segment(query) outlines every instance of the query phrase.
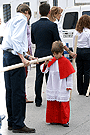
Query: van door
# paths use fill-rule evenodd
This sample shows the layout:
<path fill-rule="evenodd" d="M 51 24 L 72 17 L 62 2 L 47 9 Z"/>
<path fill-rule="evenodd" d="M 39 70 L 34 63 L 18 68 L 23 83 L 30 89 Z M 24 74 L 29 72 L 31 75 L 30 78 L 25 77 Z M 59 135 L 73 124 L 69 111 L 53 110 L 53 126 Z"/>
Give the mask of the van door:
<path fill-rule="evenodd" d="M 78 21 L 78 19 L 81 15 L 80 6 L 77 6 L 75 7 L 65 9 L 64 15 L 63 13 L 61 20 L 62 18 L 61 22 L 62 32 L 64 41 L 66 42 L 64 43 L 69 43 L 69 48 L 72 48 L 72 45 L 73 41 L 72 43 L 74 29 L 75 29 L 77 21 Z"/>

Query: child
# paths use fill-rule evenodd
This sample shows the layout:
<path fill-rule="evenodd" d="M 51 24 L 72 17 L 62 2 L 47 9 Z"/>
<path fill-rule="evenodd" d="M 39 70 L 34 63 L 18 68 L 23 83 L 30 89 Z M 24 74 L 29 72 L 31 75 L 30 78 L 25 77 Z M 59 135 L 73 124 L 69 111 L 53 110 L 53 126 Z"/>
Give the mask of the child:
<path fill-rule="evenodd" d="M 52 44 L 52 48 L 51 50 L 53 54 L 54 57 L 49 61 L 44 61 L 46 62 L 42 64 L 40 68 L 43 73 L 47 73 L 49 70 L 49 75 L 47 83 L 46 93 L 47 97 L 47 102 L 46 117 L 46 121 L 47 123 L 56 124 L 61 124 L 65 127 L 69 127 L 69 121 L 70 111 L 69 100 L 70 94 L 70 90 L 72 90 L 73 86 L 73 75 L 72 75 L 75 71 L 69 60 L 62 55 L 64 50 L 63 45 L 64 44 L 60 41 L 56 41 Z"/>

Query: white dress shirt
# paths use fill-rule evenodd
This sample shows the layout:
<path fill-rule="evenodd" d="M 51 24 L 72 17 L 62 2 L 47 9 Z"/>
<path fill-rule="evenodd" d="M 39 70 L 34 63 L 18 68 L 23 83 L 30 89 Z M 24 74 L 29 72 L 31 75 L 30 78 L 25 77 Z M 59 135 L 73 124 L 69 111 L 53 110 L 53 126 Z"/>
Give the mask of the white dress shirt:
<path fill-rule="evenodd" d="M 4 33 L 4 38 L 2 44 L 2 49 L 5 50 L 9 49 L 13 49 L 12 53 L 16 55 L 18 55 L 17 52 L 21 54 L 23 54 L 23 52 L 27 52 L 28 51 L 28 47 L 27 34 L 27 17 L 25 16 L 21 13 L 16 13 L 15 17 L 13 17 L 7 25 L 7 26 Z"/>
<path fill-rule="evenodd" d="M 59 35 L 64 46 L 66 45 L 66 44 L 63 39 L 62 28 L 60 23 L 61 22 L 56 19 L 57 20 L 53 23 L 56 23 L 58 27 Z"/>
<path fill-rule="evenodd" d="M 86 28 L 85 29 L 84 27 L 83 32 L 79 33 L 79 32 L 75 30 L 74 32 L 73 39 L 73 47 L 74 49 L 75 40 L 75 36 L 78 35 L 77 47 L 80 48 L 90 48 L 90 29 Z"/>

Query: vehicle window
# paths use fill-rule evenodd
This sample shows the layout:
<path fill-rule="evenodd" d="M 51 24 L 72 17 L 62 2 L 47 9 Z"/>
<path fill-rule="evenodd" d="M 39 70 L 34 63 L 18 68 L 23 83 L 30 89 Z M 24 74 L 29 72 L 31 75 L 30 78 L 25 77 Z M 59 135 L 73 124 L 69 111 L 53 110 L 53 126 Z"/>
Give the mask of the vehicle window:
<path fill-rule="evenodd" d="M 9 4 L 4 4 L 3 6 L 3 10 L 4 22 L 5 24 L 11 17 L 11 5 Z"/>
<path fill-rule="evenodd" d="M 75 29 L 78 18 L 78 12 L 69 12 L 65 14 L 63 25 L 63 29 Z"/>
<path fill-rule="evenodd" d="M 83 10 L 82 15 L 86 14 L 90 16 L 90 11 L 84 11 Z"/>
<path fill-rule="evenodd" d="M 23 4 L 27 4 L 30 8 L 30 3 L 28 2 L 23 2 Z M 28 25 L 30 25 L 30 19 L 28 22 Z"/>

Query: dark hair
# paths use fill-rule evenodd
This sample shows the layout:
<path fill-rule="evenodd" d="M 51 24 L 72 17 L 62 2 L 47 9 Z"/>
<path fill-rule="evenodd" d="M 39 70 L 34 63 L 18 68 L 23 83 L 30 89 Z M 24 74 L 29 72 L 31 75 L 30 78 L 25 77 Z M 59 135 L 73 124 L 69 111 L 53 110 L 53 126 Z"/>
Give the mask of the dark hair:
<path fill-rule="evenodd" d="M 25 13 L 25 11 L 28 11 L 28 13 L 30 16 L 31 18 L 31 11 L 28 5 L 26 4 L 19 4 L 17 8 L 16 7 L 16 11 L 21 13 Z"/>
<path fill-rule="evenodd" d="M 52 45 L 51 52 L 54 53 L 55 51 L 56 54 L 61 53 L 64 51 L 64 47 L 62 42 L 60 41 L 55 41 L 55 43 L 54 41 Z"/>
<path fill-rule="evenodd" d="M 90 29 L 90 16 L 88 15 L 82 15 L 80 19 L 79 20 L 76 25 L 76 29 L 79 33 L 83 32 L 83 28 L 85 27 L 89 29 Z"/>
<path fill-rule="evenodd" d="M 42 3 L 39 7 L 39 11 L 41 15 L 42 16 L 47 16 L 50 10 L 50 5 L 46 3 Z"/>

